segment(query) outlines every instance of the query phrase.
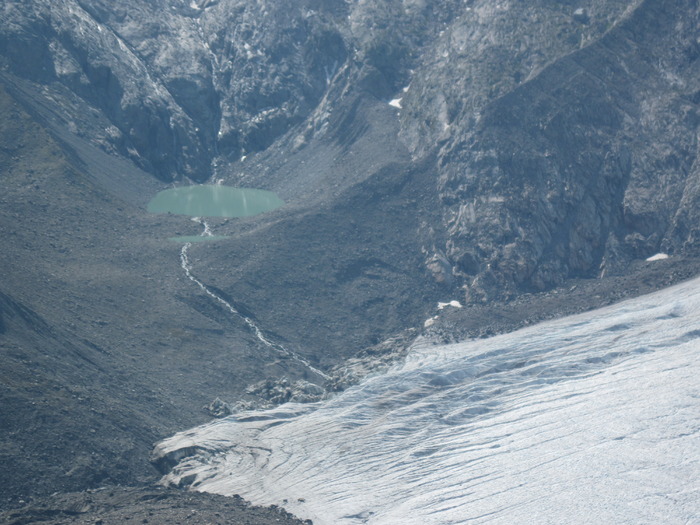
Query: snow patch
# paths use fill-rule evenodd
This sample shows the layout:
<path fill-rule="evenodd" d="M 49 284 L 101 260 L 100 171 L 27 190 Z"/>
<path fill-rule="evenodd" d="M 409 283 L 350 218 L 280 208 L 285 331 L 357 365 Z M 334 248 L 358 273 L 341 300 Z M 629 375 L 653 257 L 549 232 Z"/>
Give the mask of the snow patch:
<path fill-rule="evenodd" d="M 444 308 L 448 306 L 456 308 L 461 308 L 463 307 L 460 302 L 456 300 L 453 300 L 449 302 L 438 302 L 438 310 L 443 310 Z"/>
<path fill-rule="evenodd" d="M 659 253 L 647 258 L 646 261 L 650 262 L 655 261 L 668 259 L 669 255 L 665 253 Z"/>
<path fill-rule="evenodd" d="M 399 109 L 403 109 L 402 108 L 401 104 L 402 98 L 397 98 L 390 101 L 389 100 L 389 105 Z"/>

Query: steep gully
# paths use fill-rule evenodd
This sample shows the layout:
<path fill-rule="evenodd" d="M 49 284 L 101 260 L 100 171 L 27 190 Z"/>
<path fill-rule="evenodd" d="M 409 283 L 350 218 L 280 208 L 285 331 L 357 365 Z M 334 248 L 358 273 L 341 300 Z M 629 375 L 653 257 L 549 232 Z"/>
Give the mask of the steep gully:
<path fill-rule="evenodd" d="M 274 351 L 283 356 L 290 358 L 299 363 L 316 375 L 326 380 L 331 380 L 330 376 L 312 365 L 302 356 L 278 343 L 273 342 L 264 334 L 262 330 L 254 320 L 240 312 L 232 305 L 222 297 L 214 292 L 192 274 L 192 268 L 188 258 L 188 251 L 192 243 L 188 242 L 183 245 L 180 254 L 180 258 L 181 266 L 189 280 L 196 284 L 202 291 L 219 303 L 234 316 L 243 320 L 256 336 L 259 341 Z M 203 218 L 195 217 L 193 220 L 203 226 L 203 230 L 200 235 L 204 237 L 212 237 L 213 233 L 208 223 Z"/>

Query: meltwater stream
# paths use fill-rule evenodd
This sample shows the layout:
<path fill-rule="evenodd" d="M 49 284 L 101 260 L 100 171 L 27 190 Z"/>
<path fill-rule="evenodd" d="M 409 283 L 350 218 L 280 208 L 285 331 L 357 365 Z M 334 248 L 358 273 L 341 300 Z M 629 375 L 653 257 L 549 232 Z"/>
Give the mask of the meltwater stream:
<path fill-rule="evenodd" d="M 313 366 L 302 356 L 288 349 L 282 345 L 269 340 L 254 320 L 247 316 L 241 313 L 223 298 L 214 292 L 192 274 L 192 270 L 188 257 L 188 251 L 191 246 L 191 242 L 185 242 L 181 250 L 180 255 L 181 266 L 189 280 L 193 282 L 205 293 L 221 304 L 225 308 L 234 316 L 243 320 L 246 324 L 254 333 L 259 341 L 276 352 L 297 362 L 315 374 L 325 379 L 330 379 L 330 377 L 322 371 Z M 195 216 L 193 220 L 202 225 L 203 229 L 201 237 L 215 237 L 209 225 L 205 220 Z"/>
<path fill-rule="evenodd" d="M 271 410 L 241 413 L 176 435 L 158 444 L 154 455 L 180 461 L 162 481 L 226 495 L 239 494 L 256 504 L 276 504 L 316 524 L 593 523 L 698 523 L 700 518 L 700 280 L 694 280 L 656 293 L 584 314 L 541 324 L 509 334 L 445 346 L 416 343 L 405 363 L 380 376 L 372 377 L 329 400 L 310 405 L 286 404 Z"/>

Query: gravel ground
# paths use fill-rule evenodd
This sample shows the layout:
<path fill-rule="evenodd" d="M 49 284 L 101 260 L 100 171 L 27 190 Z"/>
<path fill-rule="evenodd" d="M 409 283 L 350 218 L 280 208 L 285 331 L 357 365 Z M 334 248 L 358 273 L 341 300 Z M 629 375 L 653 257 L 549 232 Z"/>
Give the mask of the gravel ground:
<path fill-rule="evenodd" d="M 221 525 L 227 524 L 246 525 L 297 525 L 308 523 L 295 518 L 283 509 L 273 506 L 264 508 L 251 506 L 240 497 L 226 497 L 208 494 L 192 493 L 149 486 L 145 487 L 111 487 L 79 493 L 57 494 L 31 506 L 14 510 L 0 515 L 0 523 L 11 525 L 37 524 L 50 525 L 123 525 L 142 524 L 161 525 L 174 524 Z"/>

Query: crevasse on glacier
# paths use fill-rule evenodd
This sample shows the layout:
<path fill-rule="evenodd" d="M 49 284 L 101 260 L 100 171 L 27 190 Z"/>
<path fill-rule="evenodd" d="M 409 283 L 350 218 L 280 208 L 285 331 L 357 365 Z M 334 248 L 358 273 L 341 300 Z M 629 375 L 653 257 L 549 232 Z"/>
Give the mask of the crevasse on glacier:
<path fill-rule="evenodd" d="M 373 377 L 329 400 L 311 405 L 287 404 L 272 410 L 243 413 L 181 433 L 158 444 L 156 457 L 195 447 L 197 453 L 182 460 L 162 481 L 177 484 L 187 479 L 195 490 L 240 495 L 257 504 L 277 504 L 317 524 L 576 523 L 691 523 L 700 513 L 700 282 L 696 280 L 593 312 L 541 324 L 506 335 L 445 346 L 417 342 L 405 363 L 380 376 Z"/>

